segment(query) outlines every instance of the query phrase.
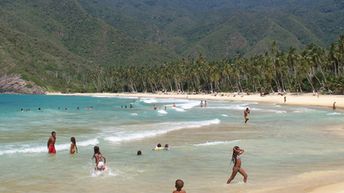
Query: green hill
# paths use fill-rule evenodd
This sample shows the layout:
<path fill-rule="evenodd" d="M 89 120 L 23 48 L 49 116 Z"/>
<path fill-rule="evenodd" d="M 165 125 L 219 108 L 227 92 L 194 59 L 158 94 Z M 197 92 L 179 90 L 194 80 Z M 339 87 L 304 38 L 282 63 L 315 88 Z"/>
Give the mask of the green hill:
<path fill-rule="evenodd" d="M 94 90 L 96 77 L 104 67 L 134 65 L 156 65 L 179 60 L 185 57 L 195 57 L 201 53 L 210 60 L 219 60 L 223 58 L 235 56 L 239 54 L 249 56 L 267 51 L 275 40 L 282 50 L 288 50 L 290 46 L 300 50 L 310 43 L 325 47 L 335 40 L 344 30 L 344 2 L 339 0 L 215 0 L 102 0 L 62 0 L 58 1 L 50 0 L 1 0 L 0 5 L 0 74 L 19 74 L 25 79 L 31 81 L 49 90 L 76 91 L 89 91 Z"/>

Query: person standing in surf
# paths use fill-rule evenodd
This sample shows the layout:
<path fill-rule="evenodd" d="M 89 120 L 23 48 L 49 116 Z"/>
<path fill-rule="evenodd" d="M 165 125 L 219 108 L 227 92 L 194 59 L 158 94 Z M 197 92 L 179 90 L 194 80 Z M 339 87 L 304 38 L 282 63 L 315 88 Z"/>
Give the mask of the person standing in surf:
<path fill-rule="evenodd" d="M 56 154 L 55 144 L 56 140 L 56 132 L 54 131 L 52 132 L 51 133 L 50 139 L 49 137 L 47 144 L 48 152 L 50 154 Z"/>
<path fill-rule="evenodd" d="M 238 146 L 235 146 L 233 149 L 232 159 L 231 160 L 234 164 L 232 171 L 232 173 L 230 177 L 227 182 L 227 184 L 232 183 L 230 182 L 234 179 L 238 172 L 245 178 L 243 180 L 246 184 L 248 176 L 246 172 L 242 167 L 241 169 L 241 164 L 242 162 L 240 157 L 244 152 L 245 151 Z"/>
<path fill-rule="evenodd" d="M 106 159 L 100 152 L 100 148 L 98 146 L 94 146 L 94 154 L 92 158 L 96 159 L 95 160 L 96 165 L 95 170 L 102 171 L 106 170 Z"/>
<path fill-rule="evenodd" d="M 71 137 L 71 143 L 70 150 L 70 154 L 73 154 L 78 153 L 78 149 L 76 144 L 76 140 L 75 137 Z"/>
<path fill-rule="evenodd" d="M 244 110 L 244 116 L 245 124 L 248 122 L 249 118 L 250 111 L 249 108 L 246 108 L 245 112 Z"/>

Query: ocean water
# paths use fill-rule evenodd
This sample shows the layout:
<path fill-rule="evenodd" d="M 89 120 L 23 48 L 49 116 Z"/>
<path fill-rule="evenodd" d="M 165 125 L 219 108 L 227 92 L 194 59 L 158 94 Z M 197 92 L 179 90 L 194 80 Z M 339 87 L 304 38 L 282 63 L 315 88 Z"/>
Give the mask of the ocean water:
<path fill-rule="evenodd" d="M 201 108 L 198 100 L 174 99 L 137 98 L 100 97 L 58 96 L 0 95 L 0 192 L 30 192 L 34 193 L 45 192 L 104 192 L 151 193 L 172 192 L 175 180 L 179 178 L 184 179 L 187 192 L 249 192 L 252 188 L 274 183 L 278 179 L 287 179 L 301 173 L 338 167 L 344 160 L 344 139 L 330 129 L 344 124 L 344 113 L 323 108 L 290 106 L 249 102 L 208 101 L 208 108 Z M 247 152 L 242 156 L 243 164 L 249 175 L 249 184 L 242 183 L 242 178 L 239 174 L 231 185 L 225 185 L 232 166 L 230 162 L 231 150 L 237 144 Z M 107 158 L 109 171 L 101 174 L 93 172 L 94 162 L 92 158 L 94 145 L 98 145 L 103 155 Z M 57 155 L 49 155 L 45 146 L 52 130 L 57 132 Z M 79 153 L 75 155 L 69 155 L 70 137 L 76 137 Z M 169 144 L 170 151 L 151 151 L 157 143 Z M 249 124 L 243 124 L 243 110 L 249 106 L 251 111 Z M 143 152 L 143 156 L 135 156 L 138 150 Z M 158 110 L 153 110 L 154 105 L 158 105 Z M 231 187 L 235 187 L 235 191 Z"/>

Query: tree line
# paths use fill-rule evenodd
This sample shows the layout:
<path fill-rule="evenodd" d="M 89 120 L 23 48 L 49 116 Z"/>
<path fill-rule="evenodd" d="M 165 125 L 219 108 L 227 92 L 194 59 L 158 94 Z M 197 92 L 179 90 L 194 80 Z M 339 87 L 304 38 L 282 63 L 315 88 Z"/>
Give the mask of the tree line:
<path fill-rule="evenodd" d="M 308 46 L 301 50 L 297 50 L 294 48 L 284 51 L 280 50 L 275 42 L 272 44 L 271 49 L 263 54 L 256 55 L 248 57 L 238 56 L 217 61 L 209 61 L 201 55 L 196 58 L 185 58 L 178 61 L 160 65 L 115 66 L 107 67 L 98 67 L 92 71 L 87 78 L 92 91 L 101 92 L 144 92 L 173 91 L 193 93 L 232 92 L 258 92 L 262 93 L 281 92 L 318 92 L 330 94 L 344 94 L 344 34 L 338 40 L 331 44 L 329 48 L 325 49 L 314 44 Z"/>

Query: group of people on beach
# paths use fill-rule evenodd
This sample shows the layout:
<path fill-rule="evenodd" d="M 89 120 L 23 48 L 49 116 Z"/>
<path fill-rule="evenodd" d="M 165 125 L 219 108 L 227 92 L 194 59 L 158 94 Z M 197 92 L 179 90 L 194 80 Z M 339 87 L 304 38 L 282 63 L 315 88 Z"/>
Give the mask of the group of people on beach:
<path fill-rule="evenodd" d="M 94 146 L 94 153 L 92 159 L 95 159 L 95 163 L 96 165 L 95 170 L 102 171 L 106 170 L 106 158 L 101 154 L 100 149 L 98 146 Z M 56 132 L 54 131 L 52 131 L 47 143 L 47 147 L 49 155 L 50 154 L 56 154 L 56 150 L 55 146 L 56 140 Z M 71 137 L 71 143 L 69 151 L 71 155 L 72 154 L 78 153 L 78 148 L 77 146 L 75 137 Z"/>
<path fill-rule="evenodd" d="M 239 172 L 243 176 L 243 180 L 246 184 L 248 177 L 246 171 L 241 167 L 242 163 L 241 156 L 245 151 L 238 146 L 234 146 L 232 150 L 232 154 L 231 163 L 234 163 L 231 174 L 228 180 L 227 179 L 227 184 L 231 183 L 234 179 Z M 99 146 L 94 146 L 94 153 L 91 159 L 95 159 L 95 171 L 104 171 L 107 169 L 106 164 L 106 158 L 101 154 Z M 47 143 L 48 153 L 52 154 L 56 154 L 56 150 L 55 146 L 56 140 L 56 131 L 52 131 Z M 176 190 L 172 193 L 187 193 L 182 189 L 184 185 L 183 180 L 179 179 L 175 181 L 175 186 Z M 69 150 L 70 154 L 74 154 L 78 152 L 78 148 L 77 146 L 75 137 L 71 137 L 70 141 L 71 141 L 70 149 Z M 169 145 L 167 144 L 163 147 L 159 142 L 154 149 L 153 147 L 153 151 L 164 150 L 169 150 Z M 244 117 L 245 125 L 249 119 L 250 109 L 246 108 L 244 111 Z M 207 101 L 201 101 L 200 107 L 207 107 Z M 142 151 L 138 149 L 137 154 L 138 156 L 142 155 Z M 156 110 L 157 106 L 154 106 L 155 111 Z M 134 108 L 131 105 L 130 108 Z M 175 107 L 175 104 L 172 105 Z M 90 108 L 93 109 L 93 107 Z"/>
<path fill-rule="evenodd" d="M 206 100 L 202 101 L 204 100 L 201 100 L 200 105 L 201 108 L 209 106 L 208 105 L 208 104 Z"/>
<path fill-rule="evenodd" d="M 164 147 L 162 147 L 162 146 L 159 142 L 153 150 L 156 151 L 163 150 L 167 150 L 165 151 L 169 150 L 169 145 L 167 144 L 166 143 Z"/>
<path fill-rule="evenodd" d="M 52 154 L 56 154 L 56 150 L 55 146 L 56 140 L 56 132 L 54 131 L 52 131 L 47 143 L 48 153 Z M 70 154 L 74 154 L 78 152 L 78 148 L 76 144 L 76 140 L 75 137 L 71 137 L 71 141 L 70 150 Z"/>
<path fill-rule="evenodd" d="M 153 106 L 153 110 L 157 110 L 162 108 L 161 107 L 156 105 L 155 103 Z M 174 102 L 172 105 L 172 108 L 176 108 L 176 104 Z M 167 110 L 167 106 L 165 104 L 164 109 L 165 110 Z"/>

